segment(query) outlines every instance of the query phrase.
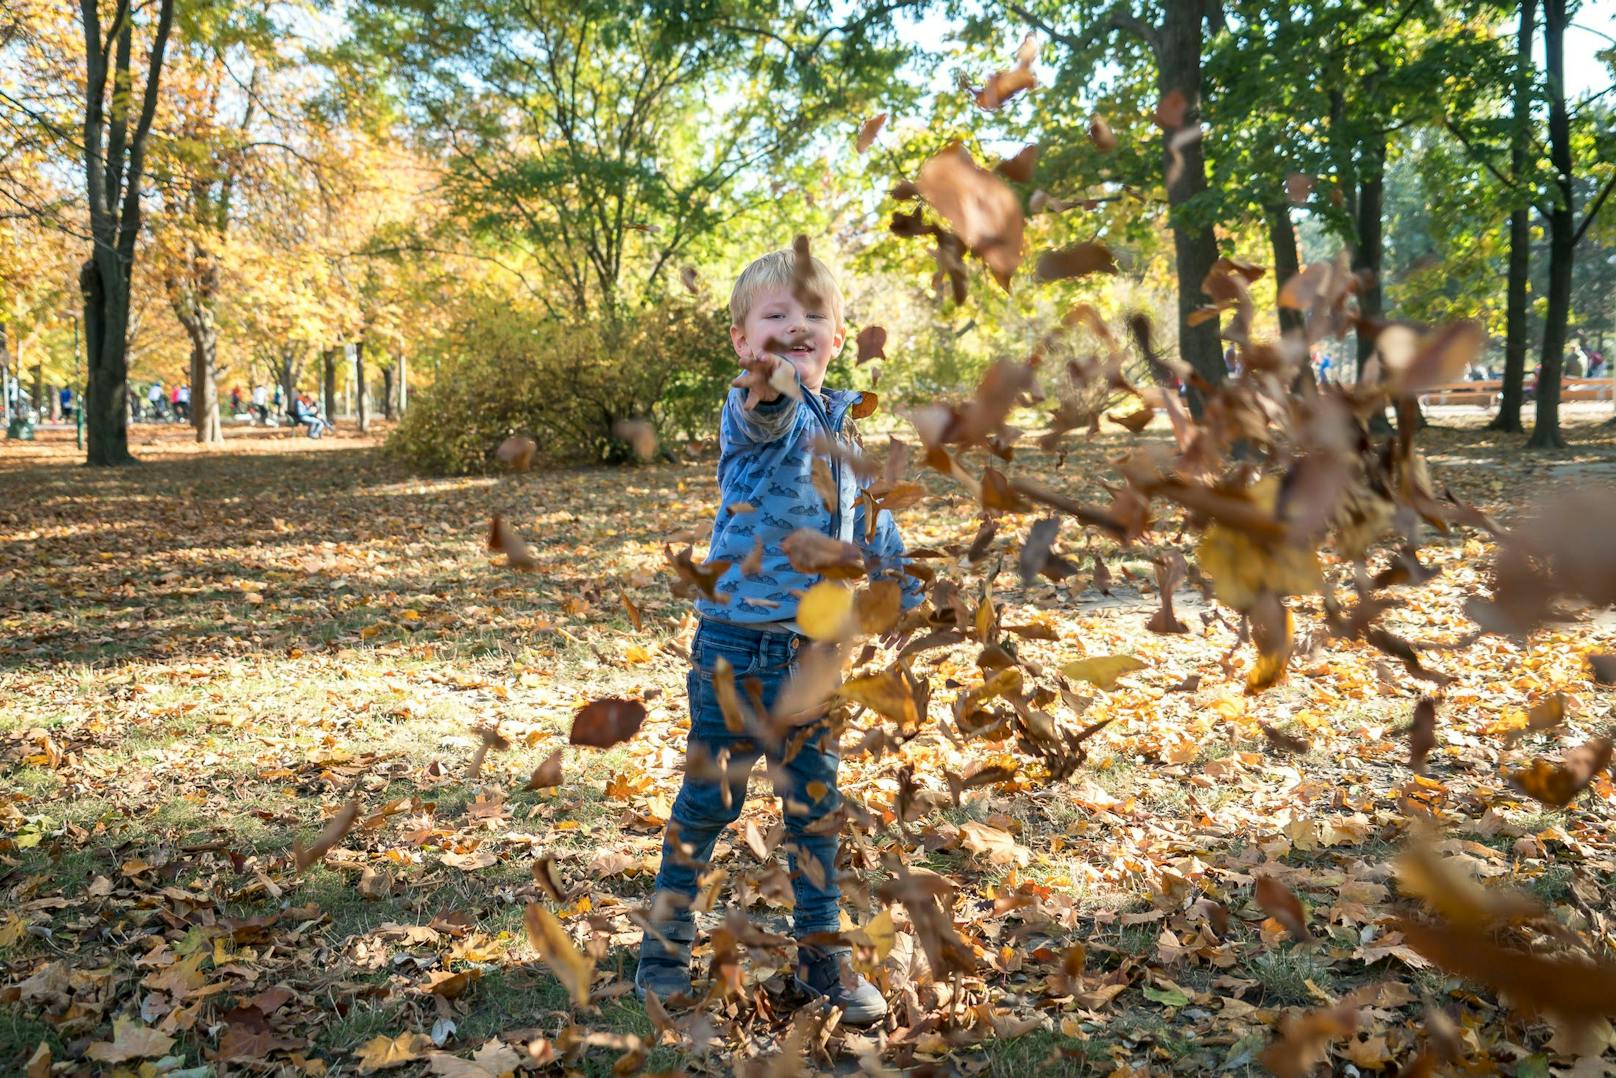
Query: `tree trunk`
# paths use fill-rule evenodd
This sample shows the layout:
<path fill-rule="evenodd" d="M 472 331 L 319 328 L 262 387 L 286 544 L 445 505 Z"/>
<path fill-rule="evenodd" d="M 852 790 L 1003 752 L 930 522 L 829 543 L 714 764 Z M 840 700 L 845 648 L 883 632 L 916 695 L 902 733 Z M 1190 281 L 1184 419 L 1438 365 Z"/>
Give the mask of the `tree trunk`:
<path fill-rule="evenodd" d="M 336 356 L 339 348 L 328 348 L 322 354 L 323 405 L 327 421 L 334 423 L 336 416 Z"/>
<path fill-rule="evenodd" d="M 401 352 L 398 359 L 398 411 L 401 418 L 408 408 L 408 386 L 407 355 Z"/>
<path fill-rule="evenodd" d="M 1200 286 L 1219 255 L 1211 221 L 1194 219 L 1194 212 L 1184 206 L 1207 189 L 1204 152 L 1199 133 L 1204 0 L 1167 0 L 1157 39 L 1158 88 L 1163 98 L 1177 90 L 1187 104 L 1183 126 L 1163 130 L 1163 166 L 1174 239 L 1178 300 L 1178 332 L 1180 356 L 1211 386 L 1219 385 L 1226 376 L 1216 319 L 1192 326 L 1190 315 L 1204 304 Z M 1205 403 L 1202 392 L 1192 387 L 1187 395 L 1190 409 L 1198 419 Z M 1180 134 L 1194 131 L 1193 137 Z"/>
<path fill-rule="evenodd" d="M 1294 226 L 1289 215 L 1288 205 L 1282 202 L 1267 207 L 1267 220 L 1274 264 L 1276 295 L 1288 280 L 1300 271 L 1299 256 Z M 1276 309 L 1278 323 L 1282 334 L 1299 333 L 1305 328 L 1302 312 L 1279 305 Z"/>
<path fill-rule="evenodd" d="M 1510 215 L 1510 245 L 1507 275 L 1506 342 L 1500 410 L 1488 429 L 1512 433 L 1524 432 L 1521 416 L 1524 399 L 1524 377 L 1528 338 L 1528 290 L 1530 259 L 1530 205 L 1518 205 Z M 1511 144 L 1511 175 L 1517 185 L 1525 186 L 1530 152 L 1532 77 L 1532 44 L 1535 27 L 1536 0 L 1522 0 L 1516 59 L 1513 129 Z"/>
<path fill-rule="evenodd" d="M 211 445 L 222 445 L 224 441 L 222 430 L 217 383 L 217 335 L 210 316 L 204 328 L 205 332 L 192 338 L 190 416 L 198 444 Z"/>
<path fill-rule="evenodd" d="M 1527 446 L 1537 448 L 1561 448 L 1566 444 L 1559 426 L 1560 384 L 1570 305 L 1575 238 L 1572 198 L 1572 164 L 1568 115 L 1565 101 L 1563 35 L 1566 23 L 1565 0 L 1544 0 L 1544 29 L 1549 118 L 1550 159 L 1554 174 L 1553 194 L 1555 201 L 1549 220 L 1549 271 L 1543 342 L 1536 388 L 1536 422 Z"/>
<path fill-rule="evenodd" d="M 81 272 L 88 371 L 85 405 L 86 411 L 87 463 L 97 466 L 110 466 L 131 463 L 134 459 L 128 450 L 128 414 L 127 359 L 125 333 L 128 304 L 127 291 L 123 292 L 121 303 L 108 294 L 120 292 L 122 283 L 115 278 L 109 285 L 103 278 L 101 258 L 86 260 Z"/>
<path fill-rule="evenodd" d="M 384 418 L 390 421 L 395 418 L 394 398 L 396 377 L 395 376 L 395 365 L 388 365 L 382 368 L 383 382 L 383 395 L 382 402 Z"/>
<path fill-rule="evenodd" d="M 1358 295 L 1359 312 L 1371 326 L 1356 330 L 1358 377 L 1362 377 L 1364 366 L 1374 349 L 1383 307 L 1381 272 L 1383 257 L 1383 234 L 1382 221 L 1386 140 L 1384 132 L 1377 132 L 1367 138 L 1362 150 L 1358 170 L 1359 185 L 1356 209 L 1357 242 L 1353 250 L 1352 267 L 1362 278 Z"/>
<path fill-rule="evenodd" d="M 355 344 L 355 374 L 357 430 L 361 433 L 369 433 L 369 419 L 365 379 L 364 356 L 364 339 L 360 338 Z"/>

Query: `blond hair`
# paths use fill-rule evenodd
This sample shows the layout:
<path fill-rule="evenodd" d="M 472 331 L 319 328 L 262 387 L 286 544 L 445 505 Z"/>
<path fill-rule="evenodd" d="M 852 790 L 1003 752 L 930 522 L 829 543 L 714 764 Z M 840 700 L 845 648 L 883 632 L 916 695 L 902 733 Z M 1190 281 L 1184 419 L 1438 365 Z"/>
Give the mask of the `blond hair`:
<path fill-rule="evenodd" d="M 735 282 L 729 304 L 733 324 L 740 326 L 750 312 L 758 294 L 765 289 L 778 286 L 790 286 L 793 281 L 796 255 L 792 249 L 782 249 L 760 256 L 745 267 Z M 831 315 L 839 328 L 843 323 L 843 296 L 830 269 L 818 257 L 810 257 L 810 265 L 805 283 L 808 290 L 823 297 L 828 309 L 825 313 Z"/>

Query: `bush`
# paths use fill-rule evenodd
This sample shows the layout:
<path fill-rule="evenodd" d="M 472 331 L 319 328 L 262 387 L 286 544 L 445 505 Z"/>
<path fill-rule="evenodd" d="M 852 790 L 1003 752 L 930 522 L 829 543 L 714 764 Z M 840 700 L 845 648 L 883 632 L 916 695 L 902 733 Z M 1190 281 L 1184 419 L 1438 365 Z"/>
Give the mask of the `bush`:
<path fill-rule="evenodd" d="M 533 318 L 501 297 L 477 304 L 448 328 L 433 384 L 411 398 L 411 407 L 388 442 L 388 450 L 416 469 L 445 475 L 492 471 L 494 449 L 509 434 L 522 431 L 535 437 L 540 457 L 549 462 L 593 462 L 631 459 L 633 451 L 611 432 L 619 419 L 651 420 L 661 441 L 713 436 L 725 390 L 736 372 L 725 311 L 675 303 L 629 315 L 617 323 Z"/>

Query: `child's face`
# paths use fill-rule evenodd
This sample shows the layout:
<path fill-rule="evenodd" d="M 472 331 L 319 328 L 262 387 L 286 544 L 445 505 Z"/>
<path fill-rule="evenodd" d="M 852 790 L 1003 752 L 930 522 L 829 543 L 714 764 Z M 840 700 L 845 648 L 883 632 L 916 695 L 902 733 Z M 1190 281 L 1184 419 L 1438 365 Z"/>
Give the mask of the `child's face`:
<path fill-rule="evenodd" d="M 789 285 L 779 285 L 759 291 L 742 325 L 731 326 L 732 341 L 738 355 L 771 351 L 788 359 L 798 371 L 802 384 L 814 393 L 820 390 L 828 364 L 841 348 L 845 338 L 845 329 L 826 309 L 805 306 L 795 298 Z"/>

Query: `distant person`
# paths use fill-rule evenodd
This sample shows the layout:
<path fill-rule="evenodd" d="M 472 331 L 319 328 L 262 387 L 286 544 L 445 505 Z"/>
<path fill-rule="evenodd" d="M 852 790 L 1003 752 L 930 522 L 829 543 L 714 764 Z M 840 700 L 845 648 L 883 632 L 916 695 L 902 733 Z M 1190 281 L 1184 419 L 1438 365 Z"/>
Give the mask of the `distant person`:
<path fill-rule="evenodd" d="M 1317 373 L 1318 382 L 1322 385 L 1332 384 L 1333 378 L 1333 360 L 1329 352 L 1324 352 L 1319 355 Z"/>
<path fill-rule="evenodd" d="M 306 394 L 299 394 L 292 399 L 292 417 L 295 422 L 307 427 L 307 437 L 317 439 L 333 428 L 320 413 L 317 407 Z"/>
<path fill-rule="evenodd" d="M 151 421 L 159 421 L 163 415 L 165 403 L 165 395 L 161 381 L 154 381 L 150 387 L 147 396 Z"/>
<path fill-rule="evenodd" d="M 188 384 L 183 384 L 176 387 L 174 392 L 175 396 L 174 402 L 176 418 L 180 421 L 188 421 L 190 417 L 191 391 Z"/>
<path fill-rule="evenodd" d="M 1587 374 L 1588 378 L 1607 378 L 1611 376 L 1603 354 L 1598 351 L 1590 351 L 1588 355 L 1589 362 Z"/>
<path fill-rule="evenodd" d="M 256 422 L 265 426 L 269 426 L 269 408 L 268 404 L 269 398 L 267 388 L 261 384 L 255 384 L 252 388 L 251 393 L 252 411 Z"/>
<path fill-rule="evenodd" d="M 72 388 L 63 387 L 59 393 L 59 402 L 60 414 L 64 420 L 72 421 L 74 413 L 74 397 Z"/>
<path fill-rule="evenodd" d="M 1564 364 L 1563 376 L 1567 378 L 1579 378 L 1585 375 L 1588 365 L 1588 357 L 1579 343 L 1573 347 L 1567 355 Z"/>
<path fill-rule="evenodd" d="M 239 385 L 233 385 L 231 393 L 231 413 L 233 417 L 242 413 L 243 396 Z"/>

